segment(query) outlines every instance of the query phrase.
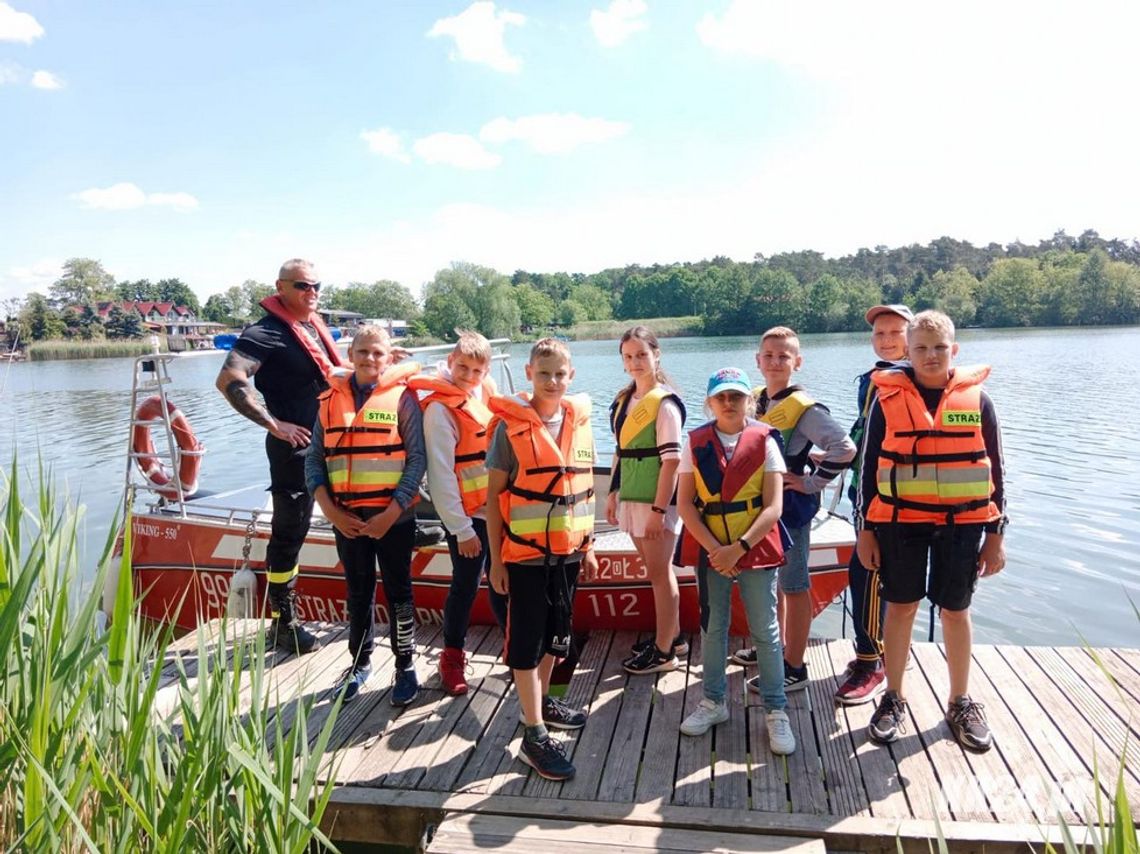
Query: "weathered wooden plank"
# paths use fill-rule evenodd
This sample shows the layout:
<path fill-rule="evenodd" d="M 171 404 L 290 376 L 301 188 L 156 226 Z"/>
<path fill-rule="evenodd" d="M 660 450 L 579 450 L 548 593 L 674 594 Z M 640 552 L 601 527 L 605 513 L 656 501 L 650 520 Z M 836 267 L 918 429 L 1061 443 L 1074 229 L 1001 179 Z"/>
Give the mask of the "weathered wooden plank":
<path fill-rule="evenodd" d="M 468 679 L 469 691 L 461 713 L 441 741 L 437 754 L 417 784 L 418 788 L 448 791 L 452 789 L 455 781 L 470 758 L 475 746 L 509 687 L 510 671 L 501 660 L 503 636 L 499 629 L 491 628 L 480 645 L 469 654 L 470 675 Z"/>
<path fill-rule="evenodd" d="M 1140 804 L 1140 752 L 1135 733 L 1130 733 L 1128 725 L 1087 684 L 1096 678 L 1083 679 L 1050 647 L 1033 647 L 1021 649 L 1056 686 L 1055 692 L 1062 695 L 1078 712 L 1098 739 L 1095 757 L 1101 769 L 1111 769 L 1112 777 L 1123 760 L 1125 768 L 1124 783 L 1131 799 Z"/>
<path fill-rule="evenodd" d="M 1052 695 L 1054 690 L 1046 678 L 1037 681 L 1049 685 L 1045 697 L 1036 696 L 1037 687 L 1024 680 L 1025 661 L 1015 668 L 996 646 L 983 646 L 974 648 L 974 659 L 980 664 L 991 683 L 994 701 L 1005 705 L 1049 770 L 1052 779 L 1039 779 L 1030 774 L 1018 773 L 1019 786 L 1036 812 L 1069 808 L 1079 816 L 1089 815 L 1096 789 L 1090 770 L 1074 745 L 1065 734 L 1074 723 L 1075 713 L 1068 704 L 1056 704 Z"/>
<path fill-rule="evenodd" d="M 527 817 L 537 820 L 608 823 L 703 831 L 717 829 L 757 836 L 776 834 L 823 840 L 829 851 L 898 851 L 929 851 L 930 840 L 941 834 L 950 853 L 1023 854 L 1029 839 L 1036 844 L 1063 848 L 1063 838 L 1058 826 L 1046 826 L 968 822 L 946 822 L 937 827 L 932 820 L 908 820 L 823 816 L 749 810 L 698 809 L 659 804 L 621 804 L 559 799 L 543 799 L 345 787 L 335 791 L 321 824 L 324 829 L 335 828 L 334 838 L 347 841 L 386 842 L 415 846 L 426 821 L 441 823 L 446 813 L 459 812 Z M 1087 838 L 1084 827 L 1071 829 L 1075 839 Z M 397 830 L 414 831 L 416 835 L 394 836 Z"/>
<path fill-rule="evenodd" d="M 711 770 L 713 735 L 711 731 L 701 736 L 679 735 L 673 802 L 680 805 L 695 806 L 709 806 L 711 802 Z M 688 663 L 688 674 L 681 718 L 685 718 L 692 712 L 703 697 L 703 649 L 701 636 L 694 633 Z"/>
<path fill-rule="evenodd" d="M 1140 675 L 1140 649 L 1126 648 L 1112 648 L 1113 654 L 1126 664 L 1132 671 Z"/>
<path fill-rule="evenodd" d="M 391 767 L 384 779 L 385 787 L 414 788 L 434 763 L 446 737 L 470 704 L 470 687 L 468 694 L 457 697 L 452 697 L 443 692 L 438 674 L 438 654 L 432 657 L 433 673 L 424 683 L 440 693 L 431 713 L 404 752 Z M 491 664 L 486 657 L 478 660 L 472 658 L 469 665 L 471 670 L 470 679 L 478 684 L 491 668 Z M 468 634 L 468 642 L 477 648 L 488 635 L 487 627 L 472 627 Z M 501 644 L 501 635 L 495 630 L 496 640 Z"/>
<path fill-rule="evenodd" d="M 715 758 L 712 771 L 712 804 L 717 807 L 730 808 L 747 808 L 749 796 L 749 783 L 747 718 L 745 708 L 747 701 L 746 677 L 753 674 L 738 666 L 728 666 L 726 700 L 730 714 L 729 720 L 715 728 L 713 745 Z M 730 637 L 728 647 L 730 654 L 751 642 L 738 637 Z"/>
<path fill-rule="evenodd" d="M 1119 651 L 1114 649 L 1065 648 L 1059 651 L 1075 664 L 1080 661 L 1080 655 L 1093 667 L 1104 667 L 1111 675 L 1114 684 L 1131 697 L 1126 704 L 1133 708 L 1140 707 L 1140 673 L 1132 669 L 1123 658 L 1119 657 Z"/>
<path fill-rule="evenodd" d="M 955 769 L 935 760 L 944 790 L 948 792 L 952 809 L 958 817 L 962 810 L 956 803 L 961 800 L 973 801 L 978 813 L 992 814 L 999 821 L 1033 822 L 1049 820 L 1050 816 L 1035 814 L 1019 789 L 1016 778 L 1011 770 L 1025 764 L 1027 770 L 1034 766 L 1015 733 L 998 737 L 995 729 L 995 746 L 985 753 L 977 753 L 958 747 L 973 785 L 966 785 L 956 775 Z M 950 689 L 945 649 L 942 645 L 922 644 L 915 649 L 915 658 L 935 697 L 948 698 Z M 972 687 L 980 686 L 980 680 L 975 672 L 971 681 Z M 947 724 L 943 728 L 947 738 L 953 738 Z M 978 693 L 974 691 L 973 698 L 985 706 Z M 997 723 L 997 716 L 989 720 L 992 729 Z"/>
<path fill-rule="evenodd" d="M 806 688 L 787 694 L 788 705 L 786 709 L 796 740 L 796 751 L 786 758 L 786 762 L 792 810 L 796 812 L 827 813 L 829 809 L 823 778 L 822 760 L 819 753 L 813 722 L 814 709 L 810 690 Z"/>
<path fill-rule="evenodd" d="M 598 691 L 598 684 L 605 667 L 607 656 L 616 655 L 619 664 L 629 653 L 614 645 L 607 632 L 593 632 L 587 640 L 564 699 L 575 708 L 584 708 L 588 714 L 586 727 L 579 731 L 566 733 L 563 742 L 569 759 L 575 763 L 596 761 L 591 757 L 579 756 L 579 744 L 586 731 L 595 726 L 594 709 Z M 531 773 L 523 794 L 532 797 L 558 797 L 565 784 L 544 779 L 536 773 Z"/>
<path fill-rule="evenodd" d="M 909 818 L 913 813 L 907 795 L 909 780 L 901 775 L 891 750 L 875 744 L 867 738 L 866 729 L 877 703 L 870 703 L 860 706 L 839 706 L 836 710 L 836 720 L 841 729 L 846 728 L 846 748 L 857 764 L 872 815 L 881 818 Z M 844 643 L 832 643 L 827 645 L 827 653 L 832 665 L 832 671 L 840 677 L 852 656 L 850 647 Z M 927 805 L 924 815 L 930 812 Z"/>
<path fill-rule="evenodd" d="M 806 658 L 812 678 L 807 689 L 811 697 L 814 730 L 818 743 L 824 785 L 827 793 L 830 813 L 840 815 L 870 815 L 869 803 L 847 729 L 846 722 L 837 711 L 833 697 L 838 684 L 828 649 L 829 641 L 814 639 L 808 645 Z M 849 642 L 835 641 L 842 651 L 849 651 Z"/>
<path fill-rule="evenodd" d="M 1124 728 L 1131 731 L 1129 738 L 1130 753 L 1140 736 L 1140 716 L 1136 713 L 1140 708 L 1140 697 L 1131 695 L 1131 681 L 1124 671 L 1131 672 L 1130 668 L 1120 667 L 1111 670 L 1112 658 L 1095 652 L 1100 664 L 1086 648 L 1052 648 L 1053 656 L 1068 665 L 1075 675 L 1088 685 L 1100 700 L 1100 704 L 1120 720 Z M 1140 692 L 1140 677 L 1136 677 L 1136 686 Z M 1045 660 L 1041 659 L 1044 666 Z"/>
<path fill-rule="evenodd" d="M 481 854 L 489 849 L 505 854 L 530 854 L 537 850 L 552 854 L 644 854 L 649 851 L 667 854 L 700 854 L 707 852 L 786 852 L 792 854 L 826 854 L 822 841 L 791 837 L 762 836 L 729 832 L 721 829 L 704 831 L 593 822 L 577 822 L 539 818 L 526 818 L 466 813 L 448 816 L 437 828 L 426 850 L 429 854 Z"/>
<path fill-rule="evenodd" d="M 689 675 L 686 659 L 680 658 L 678 669 L 659 675 L 656 684 L 635 799 L 640 804 L 657 798 L 667 803 L 672 797 L 679 739 L 683 737 L 679 733 Z"/>

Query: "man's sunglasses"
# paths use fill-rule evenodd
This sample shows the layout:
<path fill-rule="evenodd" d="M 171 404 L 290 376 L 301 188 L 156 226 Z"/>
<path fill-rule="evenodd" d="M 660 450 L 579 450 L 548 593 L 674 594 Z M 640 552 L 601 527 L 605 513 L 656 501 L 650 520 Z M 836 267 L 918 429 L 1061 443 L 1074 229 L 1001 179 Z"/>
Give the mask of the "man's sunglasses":
<path fill-rule="evenodd" d="M 295 289 L 305 292 L 311 291 L 319 293 L 322 286 L 321 282 L 315 282 L 299 281 L 293 280 L 292 284 Z"/>

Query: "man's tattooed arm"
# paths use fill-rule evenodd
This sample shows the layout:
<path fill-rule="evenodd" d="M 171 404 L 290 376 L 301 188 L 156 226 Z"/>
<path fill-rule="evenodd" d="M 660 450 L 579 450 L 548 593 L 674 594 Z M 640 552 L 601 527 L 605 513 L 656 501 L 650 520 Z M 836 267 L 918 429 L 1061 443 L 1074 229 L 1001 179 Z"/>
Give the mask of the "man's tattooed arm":
<path fill-rule="evenodd" d="M 260 361 L 231 350 L 225 361 L 216 381 L 216 386 L 235 410 L 253 422 L 267 429 L 272 429 L 273 419 L 259 400 L 248 382 L 261 365 Z"/>

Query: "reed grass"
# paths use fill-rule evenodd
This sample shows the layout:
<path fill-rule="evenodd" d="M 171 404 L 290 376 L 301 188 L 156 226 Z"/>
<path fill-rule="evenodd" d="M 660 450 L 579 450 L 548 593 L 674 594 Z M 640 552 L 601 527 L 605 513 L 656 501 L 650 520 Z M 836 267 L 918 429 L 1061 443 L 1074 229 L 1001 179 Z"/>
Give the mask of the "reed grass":
<path fill-rule="evenodd" d="M 559 331 L 574 340 L 603 340 L 618 339 L 626 330 L 636 325 L 646 325 L 659 337 L 699 336 L 703 334 L 704 326 L 703 318 L 698 316 L 653 318 L 640 320 L 620 320 L 586 321 Z"/>
<path fill-rule="evenodd" d="M 0 849 L 40 851 L 158 852 L 223 851 L 303 852 L 312 844 L 333 847 L 318 828 L 336 775 L 319 780 L 324 751 L 335 722 L 337 705 L 317 734 L 305 726 L 312 699 L 278 708 L 266 685 L 264 632 L 246 638 L 225 625 L 219 638 L 209 638 L 199 629 L 193 673 L 180 657 L 166 662 L 170 630 L 153 631 L 139 613 L 127 558 L 121 560 L 110 629 L 95 628 L 102 587 L 112 565 L 113 530 L 108 536 L 93 584 L 82 586 L 77 532 L 83 511 L 60 499 L 41 465 L 38 493 L 24 501 L 14 460 L 0 500 Z M 244 708 L 240 695 L 252 685 L 253 708 Z M 130 554 L 130 524 L 125 525 L 123 554 Z M 243 682 L 241 663 L 247 663 L 248 681 Z"/>
<path fill-rule="evenodd" d="M 46 340 L 33 342 L 27 347 L 29 361 L 108 358 L 113 357 L 131 357 L 149 354 L 154 349 L 149 337 L 140 339 L 87 341 L 79 340 Z M 162 352 L 167 350 L 165 340 L 160 339 Z"/>

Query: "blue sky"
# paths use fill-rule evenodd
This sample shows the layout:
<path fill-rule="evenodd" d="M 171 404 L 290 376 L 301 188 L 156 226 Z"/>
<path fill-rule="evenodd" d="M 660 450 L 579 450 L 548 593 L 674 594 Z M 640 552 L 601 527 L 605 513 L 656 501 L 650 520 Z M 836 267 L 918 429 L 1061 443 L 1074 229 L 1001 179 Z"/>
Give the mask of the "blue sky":
<path fill-rule="evenodd" d="M 69 256 L 95 257 L 119 279 L 180 277 L 204 297 L 249 278 L 270 282 L 285 257 L 313 257 L 328 283 L 394 278 L 416 291 L 436 270 L 457 259 L 513 270 L 593 272 L 604 267 L 815 248 L 833 256 L 876 244 L 922 243 L 945 234 L 981 242 L 1034 241 L 1061 229 L 1140 238 L 1140 171 L 1136 160 L 1139 3 L 1111 0 L 1071 3 L 768 2 L 764 0 L 567 2 L 109 3 L 0 0 L 0 299 L 47 288 Z"/>

